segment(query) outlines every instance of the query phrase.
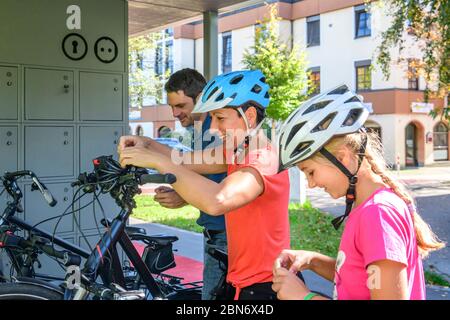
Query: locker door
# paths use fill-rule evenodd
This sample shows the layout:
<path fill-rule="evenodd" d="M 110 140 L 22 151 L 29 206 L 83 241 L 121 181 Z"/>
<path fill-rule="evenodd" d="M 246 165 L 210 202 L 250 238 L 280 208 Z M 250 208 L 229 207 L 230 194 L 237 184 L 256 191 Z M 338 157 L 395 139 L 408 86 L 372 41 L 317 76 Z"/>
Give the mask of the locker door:
<path fill-rule="evenodd" d="M 106 155 L 113 155 L 116 160 L 118 159 L 117 152 L 117 147 L 120 137 L 122 136 L 123 128 L 118 126 L 113 126 L 111 127 L 80 127 L 80 172 L 89 172 L 93 170 L 92 160 L 99 156 Z"/>
<path fill-rule="evenodd" d="M 34 171 L 38 177 L 51 177 L 74 176 L 74 134 L 73 127 L 49 127 L 29 126 L 25 128 L 25 168 Z"/>
<path fill-rule="evenodd" d="M 6 171 L 18 171 L 18 131 L 17 127 L 0 127 L 0 176 Z"/>
<path fill-rule="evenodd" d="M 122 76 L 121 74 L 107 74 L 84 72 L 80 72 L 80 120 L 115 121 L 121 121 L 123 118 L 123 99 Z"/>
<path fill-rule="evenodd" d="M 7 120 L 18 120 L 18 75 L 17 68 L 15 67 L 0 66 L 0 119 Z"/>
<path fill-rule="evenodd" d="M 25 118 L 28 120 L 74 120 L 74 108 L 73 71 L 50 70 L 27 68 L 25 71 Z"/>
<path fill-rule="evenodd" d="M 43 229 L 51 233 L 65 233 L 74 231 L 74 225 L 73 214 L 69 214 L 59 218 L 70 205 L 73 197 L 73 190 L 69 182 L 65 183 L 46 183 L 47 187 L 54 197 L 58 202 L 55 207 L 50 207 L 45 200 L 39 190 L 31 191 L 31 184 L 26 184 L 24 192 L 25 192 L 25 220 L 33 225 L 49 218 L 58 217 L 47 222 L 40 224 L 39 228 Z M 69 208 L 65 213 L 70 213 L 73 208 Z"/>

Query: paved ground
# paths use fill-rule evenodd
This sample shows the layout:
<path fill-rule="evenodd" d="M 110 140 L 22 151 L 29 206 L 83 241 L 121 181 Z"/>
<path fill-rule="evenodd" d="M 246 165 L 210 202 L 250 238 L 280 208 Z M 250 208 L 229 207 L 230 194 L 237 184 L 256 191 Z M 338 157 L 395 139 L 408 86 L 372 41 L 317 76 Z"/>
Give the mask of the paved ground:
<path fill-rule="evenodd" d="M 401 171 L 398 176 L 412 192 L 416 200 L 419 212 L 422 216 L 431 226 L 437 235 L 444 241 L 448 243 L 450 239 L 450 167 L 444 167 L 422 168 L 418 169 Z M 148 234 L 164 233 L 177 235 L 180 240 L 175 243 L 174 248 L 178 250 L 177 255 L 190 258 L 191 262 L 184 260 L 184 263 L 192 263 L 183 269 L 187 270 L 193 270 L 190 279 L 201 279 L 201 273 L 197 265 L 203 261 L 203 237 L 199 234 L 157 224 L 150 224 L 131 218 L 130 223 L 146 228 Z M 344 210 L 344 200 L 334 200 L 321 190 L 308 190 L 308 197 L 313 205 L 333 215 L 341 215 Z M 447 247 L 442 250 L 431 254 L 425 262 L 425 269 L 435 268 L 433 270 L 446 276 L 450 275 L 450 249 Z M 312 289 L 331 296 L 333 288 L 332 284 L 311 272 L 305 272 L 304 276 L 308 285 Z M 450 300 L 450 289 L 433 286 L 427 286 L 427 298 L 434 300 Z"/>

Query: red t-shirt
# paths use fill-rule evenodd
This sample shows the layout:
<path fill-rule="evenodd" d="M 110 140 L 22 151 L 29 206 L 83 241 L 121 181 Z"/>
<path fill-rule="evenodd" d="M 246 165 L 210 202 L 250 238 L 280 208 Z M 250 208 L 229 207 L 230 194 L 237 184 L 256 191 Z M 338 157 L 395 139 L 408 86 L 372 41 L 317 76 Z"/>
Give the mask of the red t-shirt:
<path fill-rule="evenodd" d="M 237 288 L 235 299 L 239 297 L 240 289 L 258 283 L 271 282 L 273 277 L 272 269 L 274 261 L 283 249 L 290 248 L 290 239 L 288 209 L 290 185 L 288 171 L 277 173 L 278 165 L 278 154 L 269 146 L 262 149 L 250 151 L 241 164 L 228 164 L 228 175 L 242 168 L 250 167 L 256 170 L 262 177 L 264 184 L 264 192 L 254 200 L 246 205 L 225 214 L 228 245 L 228 268 L 227 281 Z"/>

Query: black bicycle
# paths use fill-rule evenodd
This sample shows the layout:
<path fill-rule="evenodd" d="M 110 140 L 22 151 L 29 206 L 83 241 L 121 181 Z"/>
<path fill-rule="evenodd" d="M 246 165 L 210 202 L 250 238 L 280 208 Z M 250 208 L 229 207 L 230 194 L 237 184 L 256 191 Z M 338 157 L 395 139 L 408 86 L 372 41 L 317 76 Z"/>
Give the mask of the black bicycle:
<path fill-rule="evenodd" d="M 126 222 L 135 206 L 133 197 L 140 192 L 139 185 L 146 183 L 173 183 L 177 180 L 173 175 L 149 174 L 146 169 L 131 167 L 123 168 L 108 155 L 94 159 L 94 172 L 89 174 L 81 174 L 73 186 L 77 186 L 85 193 L 109 193 L 122 210 L 111 222 L 103 218 L 102 223 L 107 230 L 91 252 L 87 251 L 45 231 L 38 229 L 13 215 L 21 210 L 20 201 L 22 195 L 17 183 L 17 177 L 29 175 L 33 179 L 34 189 L 40 190 L 51 206 L 55 201 L 45 186 L 29 170 L 7 175 L 3 178 L 3 185 L 14 200 L 7 205 L 0 224 L 7 229 L 1 234 L 6 235 L 5 241 L 10 257 L 15 263 L 15 268 L 19 276 L 11 283 L 0 284 L 0 299 L 153 299 L 201 299 L 201 282 L 182 283 L 182 278 L 172 276 L 162 273 L 175 265 L 171 244 L 179 238 L 171 236 L 147 236 L 140 228 L 126 227 Z M 79 269 L 79 282 L 69 284 L 66 278 L 59 286 L 37 278 L 50 279 L 44 275 L 39 275 L 34 272 L 33 261 L 42 252 L 65 261 L 64 266 L 79 266 L 80 257 L 87 259 L 82 269 Z M 132 244 L 133 240 L 144 242 L 146 246 L 142 259 Z M 122 267 L 116 247 L 117 243 L 121 246 L 129 261 Z M 31 236 L 27 240 L 14 235 L 15 228 L 29 231 Z M 24 249 L 29 250 L 26 255 L 26 263 L 17 257 L 23 256 Z M 54 244 L 66 249 L 62 251 L 55 250 Z"/>

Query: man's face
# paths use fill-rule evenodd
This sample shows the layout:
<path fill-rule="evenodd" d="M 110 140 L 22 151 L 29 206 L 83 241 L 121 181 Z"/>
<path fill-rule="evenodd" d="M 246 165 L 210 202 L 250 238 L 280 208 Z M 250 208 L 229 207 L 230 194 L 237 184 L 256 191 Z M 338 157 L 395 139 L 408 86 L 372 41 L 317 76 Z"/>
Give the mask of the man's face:
<path fill-rule="evenodd" d="M 167 94 L 167 100 L 172 109 L 173 116 L 178 119 L 183 127 L 188 127 L 194 124 L 194 120 L 197 120 L 197 117 L 193 116 L 192 113 L 195 104 L 192 98 L 188 96 L 186 96 L 182 90 L 175 92 L 171 92 Z"/>

